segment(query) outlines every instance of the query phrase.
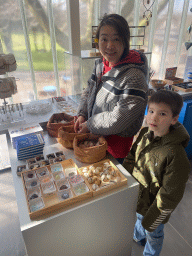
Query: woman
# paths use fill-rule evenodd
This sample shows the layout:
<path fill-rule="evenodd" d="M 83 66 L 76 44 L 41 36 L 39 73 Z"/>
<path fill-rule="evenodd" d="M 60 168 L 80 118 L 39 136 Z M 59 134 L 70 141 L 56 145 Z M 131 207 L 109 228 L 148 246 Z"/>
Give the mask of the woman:
<path fill-rule="evenodd" d="M 121 163 L 129 151 L 132 143 L 133 137 L 141 127 L 147 102 L 147 94 L 148 88 L 147 81 L 147 61 L 144 54 L 134 50 L 129 50 L 130 40 L 130 33 L 128 23 L 122 16 L 115 14 L 110 14 L 104 16 L 99 25 L 96 34 L 96 38 L 97 46 L 103 58 L 95 60 L 95 66 L 91 77 L 88 81 L 88 87 L 83 91 L 77 114 L 78 118 L 75 124 L 75 131 L 81 133 L 89 132 L 104 136 L 108 144 L 108 152 Z"/>

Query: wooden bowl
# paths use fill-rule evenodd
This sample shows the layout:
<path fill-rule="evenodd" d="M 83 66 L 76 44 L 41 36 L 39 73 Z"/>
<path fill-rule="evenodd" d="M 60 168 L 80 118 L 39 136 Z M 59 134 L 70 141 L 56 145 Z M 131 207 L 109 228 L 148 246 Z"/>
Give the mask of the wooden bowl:
<path fill-rule="evenodd" d="M 165 84 L 166 86 L 166 82 L 163 80 L 153 79 L 152 81 L 151 79 L 151 84 L 154 88 L 158 89 L 162 88 L 160 89 L 164 88 Z"/>

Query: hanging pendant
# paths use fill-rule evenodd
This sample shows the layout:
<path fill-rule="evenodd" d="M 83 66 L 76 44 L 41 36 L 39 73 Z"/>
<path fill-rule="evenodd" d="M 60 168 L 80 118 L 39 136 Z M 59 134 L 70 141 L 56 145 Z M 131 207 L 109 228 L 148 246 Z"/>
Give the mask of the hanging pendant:
<path fill-rule="evenodd" d="M 190 35 L 191 32 L 191 28 L 192 30 L 191 24 L 187 29 L 187 30 Z"/>

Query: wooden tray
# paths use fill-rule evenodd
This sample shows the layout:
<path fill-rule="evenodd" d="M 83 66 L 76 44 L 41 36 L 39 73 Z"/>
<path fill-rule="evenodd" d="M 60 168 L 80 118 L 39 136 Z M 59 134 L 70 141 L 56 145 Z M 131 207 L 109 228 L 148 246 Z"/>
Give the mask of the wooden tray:
<path fill-rule="evenodd" d="M 41 209 L 31 212 L 29 205 L 27 191 L 25 184 L 24 176 L 26 172 L 31 172 L 31 170 L 29 170 L 22 172 L 21 175 L 23 183 L 26 199 L 28 207 L 29 215 L 31 219 L 34 219 L 42 215 L 46 214 L 75 203 L 86 199 L 92 197 L 92 190 L 90 190 L 87 192 L 80 195 L 77 195 L 74 193 L 73 186 L 71 186 L 71 189 L 73 196 L 72 198 L 69 198 L 62 201 L 60 201 L 56 190 L 56 193 L 52 195 L 46 196 L 44 196 L 41 188 L 41 193 L 42 197 L 45 207 Z M 77 174 L 78 172 L 79 174 L 77 165 L 74 163 L 72 159 L 68 159 L 61 162 L 60 162 L 64 170 L 66 168 L 75 167 L 77 170 Z M 51 172 L 51 165 L 47 165 L 48 171 Z M 84 176 L 83 178 L 85 182 L 88 187 L 89 188 L 87 180 L 84 179 Z M 40 169 L 38 168 L 33 171 Z"/>
<path fill-rule="evenodd" d="M 185 80 L 184 79 L 176 77 L 174 77 L 170 78 L 172 77 L 168 78 L 164 79 L 164 80 L 167 84 L 172 85 L 176 84 L 181 83 Z"/>
<path fill-rule="evenodd" d="M 172 86 L 174 89 L 175 90 L 186 92 L 191 92 L 192 90 L 192 88 L 189 88 L 185 89 L 179 86 L 175 85 Z"/>
<path fill-rule="evenodd" d="M 100 189 L 94 191 L 92 188 L 92 184 L 89 183 L 87 178 L 85 176 L 84 178 L 86 182 L 86 183 L 91 191 L 92 191 L 94 197 L 95 196 L 96 196 L 103 193 L 107 192 L 116 188 L 127 184 L 127 179 L 119 170 L 109 159 L 106 159 L 99 162 L 98 162 L 86 167 L 94 166 L 95 168 L 98 167 L 102 167 L 105 162 L 108 162 L 111 166 L 117 173 L 117 177 L 118 175 L 121 179 L 120 182 L 116 183 L 112 183 L 111 185 L 105 187 L 99 188 Z M 83 166 L 82 168 L 78 168 L 80 169 L 78 170 L 81 175 L 84 176 L 83 172 L 81 171 L 85 168 Z M 101 185 L 99 187 L 103 185 L 105 183 L 101 182 Z M 113 181 L 116 178 L 112 178 Z"/>

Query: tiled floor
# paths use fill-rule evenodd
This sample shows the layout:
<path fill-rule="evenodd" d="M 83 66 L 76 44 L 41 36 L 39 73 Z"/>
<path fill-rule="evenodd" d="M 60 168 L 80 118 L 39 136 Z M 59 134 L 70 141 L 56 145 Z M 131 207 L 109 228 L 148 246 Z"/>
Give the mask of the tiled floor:
<path fill-rule="evenodd" d="M 25 247 L 22 235 L 20 231 L 18 213 L 13 181 L 11 171 L 7 171 L 5 172 L 0 172 L 0 256 L 22 256 L 26 255 Z M 165 236 L 163 248 L 160 256 L 192 256 L 192 191 L 192 171 L 188 180 L 184 196 L 182 200 L 177 208 L 173 213 L 171 217 L 169 222 L 165 226 Z M 133 242 L 132 256 L 142 256 L 143 247 L 140 246 Z"/>

